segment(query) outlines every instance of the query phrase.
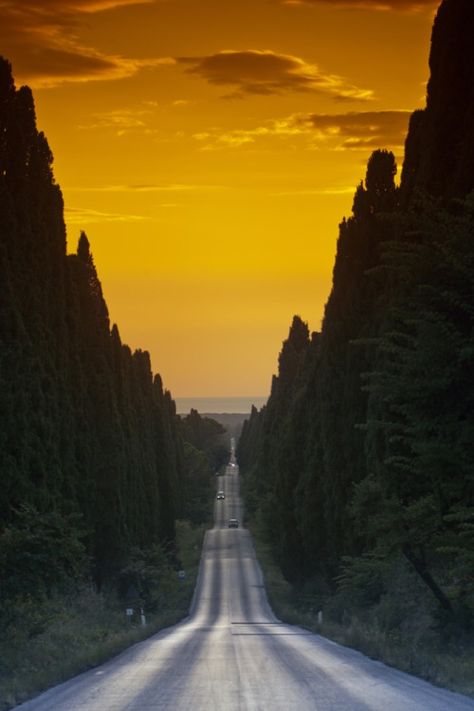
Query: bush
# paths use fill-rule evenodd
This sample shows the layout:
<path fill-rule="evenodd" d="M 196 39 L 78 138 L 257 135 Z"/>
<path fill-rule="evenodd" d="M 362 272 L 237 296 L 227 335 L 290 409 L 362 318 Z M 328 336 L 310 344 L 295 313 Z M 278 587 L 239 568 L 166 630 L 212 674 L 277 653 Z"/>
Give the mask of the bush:
<path fill-rule="evenodd" d="M 130 558 L 128 572 L 141 586 L 141 593 L 147 619 L 147 627 L 140 626 L 140 618 L 136 614 L 131 621 L 126 617 L 124 601 L 113 587 L 103 588 L 100 593 L 89 583 L 68 579 L 49 595 L 27 595 L 13 597 L 1 608 L 0 665 L 0 711 L 5 711 L 47 688 L 85 670 L 105 661 L 132 644 L 180 620 L 188 613 L 197 577 L 204 527 L 192 527 L 188 521 L 177 521 L 177 553 L 186 573 L 186 580 L 180 581 L 168 554 L 158 545 L 146 551 L 135 550 Z"/>
<path fill-rule="evenodd" d="M 87 534 L 81 526 L 81 517 L 76 514 L 63 515 L 59 512 L 40 512 L 34 506 L 24 504 L 16 512 L 14 522 L 8 525 L 0 534 L 0 601 L 3 608 L 18 595 L 17 591 L 21 590 L 24 597 L 40 598 L 51 595 L 55 590 L 62 589 L 83 576 L 88 562 L 82 540 Z"/>
<path fill-rule="evenodd" d="M 457 634 L 451 635 L 448 644 L 445 637 L 447 626 L 445 620 L 438 620 L 439 613 L 436 601 L 405 559 L 396 557 L 380 566 L 369 559 L 360 565 L 349 563 L 340 579 L 340 587 L 334 595 L 318 577 L 299 586 L 293 586 L 285 579 L 272 554 L 272 547 L 262 536 L 259 526 L 250 523 L 259 562 L 262 567 L 269 601 L 275 613 L 282 621 L 301 626 L 323 635 L 341 644 L 355 648 L 368 655 L 402 670 L 458 692 L 474 696 L 474 648 L 471 635 L 457 628 Z M 370 577 L 369 570 L 374 563 L 377 569 L 377 581 L 365 595 L 363 586 Z M 323 613 L 322 623 L 317 619 L 320 609 Z"/>

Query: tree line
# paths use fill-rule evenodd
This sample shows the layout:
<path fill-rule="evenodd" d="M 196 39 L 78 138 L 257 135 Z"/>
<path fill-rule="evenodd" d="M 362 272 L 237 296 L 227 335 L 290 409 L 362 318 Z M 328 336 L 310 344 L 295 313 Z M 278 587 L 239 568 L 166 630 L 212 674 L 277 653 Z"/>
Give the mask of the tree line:
<path fill-rule="evenodd" d="M 474 625 L 474 277 L 474 137 L 472 133 L 474 55 L 469 37 L 474 25 L 474 6 L 467 0 L 443 0 L 435 22 L 430 61 L 431 71 L 426 110 L 414 112 L 410 125 L 400 187 L 395 182 L 397 167 L 392 152 L 375 150 L 368 163 L 366 176 L 355 192 L 352 215 L 340 225 L 332 287 L 320 332 L 311 334 L 300 316 L 295 316 L 279 357 L 278 375 L 274 377 L 268 404 L 259 412 L 254 408 L 244 427 L 238 448 L 248 506 L 262 526 L 287 579 L 297 586 L 346 595 L 344 607 L 379 605 L 401 583 L 400 570 L 405 571 L 407 600 L 413 593 L 414 578 L 433 600 L 432 615 L 445 626 L 458 619 L 466 631 Z"/>
<path fill-rule="evenodd" d="M 0 58 L 0 471 L 0 597 L 3 603 L 25 594 L 48 594 L 64 580 L 82 574 L 91 575 L 98 588 L 117 577 L 133 549 L 159 545 L 173 557 L 176 518 L 189 515 L 198 484 L 209 486 L 209 477 L 216 464 L 213 448 L 224 430 L 215 422 L 206 442 L 192 436 L 195 428 L 210 426 L 195 413 L 191 423 L 178 417 L 170 392 L 164 390 L 160 376 L 152 373 L 149 353 L 141 350 L 132 351 L 120 338 L 118 327 L 111 324 L 87 236 L 81 233 L 75 254 L 67 254 L 62 195 L 52 173 L 53 156 L 43 133 L 37 130 L 33 97 L 29 87 L 15 88 L 10 62 Z M 189 516 L 196 522 L 208 514 L 202 507 Z"/>

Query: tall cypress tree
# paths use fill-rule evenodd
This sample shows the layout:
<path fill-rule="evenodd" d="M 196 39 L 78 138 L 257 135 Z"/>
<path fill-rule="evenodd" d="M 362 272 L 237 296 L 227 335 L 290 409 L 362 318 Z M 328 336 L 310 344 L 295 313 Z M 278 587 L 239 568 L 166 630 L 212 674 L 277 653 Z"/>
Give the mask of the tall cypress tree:
<path fill-rule="evenodd" d="M 110 328 L 109 315 L 86 234 L 81 233 L 76 254 L 67 255 L 62 195 L 53 178 L 51 152 L 43 134 L 37 131 L 33 97 L 27 86 L 16 90 L 8 61 L 0 59 L 0 277 L 2 284 L 0 309 L 0 468 L 2 475 L 0 514 L 2 523 L 22 528 L 27 510 L 40 528 L 49 525 L 48 515 L 61 528 L 61 521 L 82 520 L 88 553 L 92 557 L 94 577 L 99 585 L 113 578 L 126 560 L 131 547 L 173 541 L 175 509 L 180 484 L 183 443 L 177 428 L 176 415 L 170 395 L 163 393 L 160 377 L 153 377 L 148 353 L 140 351 L 133 353 L 121 342 L 117 327 Z M 0 532 L 0 549 L 3 544 L 3 528 Z"/>

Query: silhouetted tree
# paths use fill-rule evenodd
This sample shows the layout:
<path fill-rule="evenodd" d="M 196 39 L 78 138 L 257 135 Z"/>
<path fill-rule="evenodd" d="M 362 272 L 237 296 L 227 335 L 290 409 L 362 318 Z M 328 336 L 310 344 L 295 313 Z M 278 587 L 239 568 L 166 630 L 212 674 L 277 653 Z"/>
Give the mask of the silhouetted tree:
<path fill-rule="evenodd" d="M 430 63 L 432 69 L 426 110 L 412 115 L 400 190 L 395 185 L 396 164 L 392 153 L 377 149 L 369 160 L 365 181 L 356 188 L 352 216 L 341 223 L 331 292 L 325 310 L 321 334 L 315 335 L 301 360 L 285 341 L 269 404 L 259 413 L 254 410 L 244 427 L 238 451 L 248 499 L 275 546 L 275 554 L 287 578 L 299 582 L 323 577 L 327 586 L 340 586 L 373 601 L 387 591 L 387 571 L 405 559 L 449 616 L 463 608 L 465 625 L 474 620 L 474 589 L 468 569 L 472 562 L 474 483 L 474 397 L 472 382 L 474 275 L 472 191 L 474 187 L 473 48 L 474 4 L 468 0 L 443 0 L 435 23 Z"/>
<path fill-rule="evenodd" d="M 25 569 L 11 565 L 13 550 L 36 557 L 34 546 L 46 546 L 31 574 L 27 589 L 52 590 L 51 566 L 56 567 L 59 578 L 69 566 L 58 562 L 58 555 L 71 556 L 83 546 L 84 560 L 91 559 L 93 573 L 98 586 L 113 579 L 134 546 L 146 547 L 161 543 L 172 544 L 177 504 L 182 489 L 183 443 L 174 406 L 169 393 L 164 393 L 159 376 L 153 377 L 148 353 L 123 346 L 117 327 L 110 328 L 109 316 L 87 237 L 82 231 L 76 254 L 67 255 L 62 196 L 52 174 L 53 155 L 43 134 L 37 131 L 33 98 L 27 86 L 16 91 L 9 62 L 0 58 L 0 280 L 3 288 L 0 303 L 0 464 L 3 479 L 0 500 L 0 567 L 8 579 L 0 591 L 3 597 L 27 584 Z M 74 526 L 53 555 L 50 542 L 74 520 Z"/>

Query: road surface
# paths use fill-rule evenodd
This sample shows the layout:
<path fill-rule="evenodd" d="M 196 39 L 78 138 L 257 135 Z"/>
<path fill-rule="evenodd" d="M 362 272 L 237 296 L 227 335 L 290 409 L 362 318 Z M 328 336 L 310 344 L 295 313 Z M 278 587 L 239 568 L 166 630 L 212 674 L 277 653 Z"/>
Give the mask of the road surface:
<path fill-rule="evenodd" d="M 243 528 L 227 529 L 227 522 L 232 516 L 241 520 L 242 511 L 239 496 L 238 466 L 229 464 L 226 475 L 217 478 L 217 488 L 225 490 L 225 500 L 215 502 L 215 527 L 205 535 L 200 573 L 190 616 L 183 622 L 135 645 L 114 659 L 46 692 L 37 698 L 18 707 L 23 711 L 149 711 L 159 709 L 174 711 L 232 711 L 236 710 L 275 711 L 474 711 L 474 700 L 438 688 L 297 627 L 280 623 L 269 608 L 249 532 Z"/>

